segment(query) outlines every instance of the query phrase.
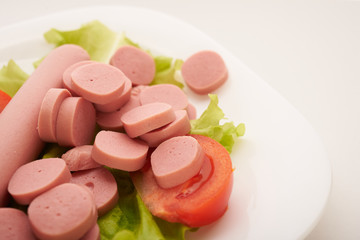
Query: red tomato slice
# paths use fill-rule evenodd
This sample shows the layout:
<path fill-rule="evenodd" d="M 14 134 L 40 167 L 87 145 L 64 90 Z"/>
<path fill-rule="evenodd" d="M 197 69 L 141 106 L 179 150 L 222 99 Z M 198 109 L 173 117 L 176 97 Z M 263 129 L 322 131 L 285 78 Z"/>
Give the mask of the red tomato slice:
<path fill-rule="evenodd" d="M 145 167 L 140 171 L 131 173 L 132 180 L 143 201 L 153 215 L 157 216 L 170 222 L 179 222 L 192 227 L 198 227 L 212 223 L 222 216 L 226 211 L 232 188 L 233 176 L 233 170 L 230 155 L 223 146 L 214 140 L 208 137 L 199 135 L 190 135 L 197 140 L 202 147 L 208 159 L 204 161 L 203 167 L 199 174 L 181 185 L 168 189 L 164 189 L 158 186 L 150 167 Z"/>
<path fill-rule="evenodd" d="M 2 111 L 11 99 L 11 97 L 6 93 L 0 90 L 0 114 Z"/>

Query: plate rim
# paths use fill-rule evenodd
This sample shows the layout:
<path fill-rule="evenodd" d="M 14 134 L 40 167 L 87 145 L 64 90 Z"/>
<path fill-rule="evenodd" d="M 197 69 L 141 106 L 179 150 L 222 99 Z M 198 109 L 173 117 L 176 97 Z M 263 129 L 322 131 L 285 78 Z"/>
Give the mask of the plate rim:
<path fill-rule="evenodd" d="M 216 45 L 226 52 L 226 54 L 237 60 L 248 71 L 259 81 L 264 84 L 280 97 L 285 102 L 294 109 L 312 129 L 313 133 L 320 139 L 323 150 L 326 155 L 329 170 L 328 175 L 329 179 L 327 189 L 327 195 L 320 211 L 316 219 L 312 222 L 307 230 L 303 234 L 300 238 L 304 237 L 310 233 L 316 225 L 321 218 L 328 202 L 331 191 L 331 187 L 333 183 L 332 174 L 333 176 L 331 163 L 324 148 L 323 143 L 320 138 L 317 132 L 313 128 L 309 122 L 290 102 L 279 93 L 276 89 L 272 88 L 270 84 L 261 78 L 237 57 L 235 56 L 222 45 L 196 27 L 185 21 L 169 14 L 159 11 L 153 9 L 149 9 L 145 8 L 126 5 L 109 4 L 107 5 L 93 5 L 84 7 L 80 7 L 54 12 L 44 15 L 39 16 L 10 24 L 5 26 L 0 27 L 0 33 L 7 31 L 11 31 L 11 29 L 20 27 L 24 25 L 31 24 L 35 23 L 47 18 L 59 16 L 65 14 L 73 14 L 77 12 L 82 12 L 87 11 L 92 9 L 103 8 L 103 9 L 115 7 L 125 9 L 123 8 L 129 9 L 132 11 L 137 11 L 139 10 L 149 12 L 153 14 L 160 14 L 165 17 L 170 18 L 193 29 L 202 34 L 212 41 Z"/>

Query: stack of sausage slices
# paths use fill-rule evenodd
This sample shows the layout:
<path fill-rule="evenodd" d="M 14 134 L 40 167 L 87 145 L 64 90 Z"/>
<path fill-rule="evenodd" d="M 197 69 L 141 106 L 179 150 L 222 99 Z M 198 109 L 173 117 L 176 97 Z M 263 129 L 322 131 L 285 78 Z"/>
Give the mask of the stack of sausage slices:
<path fill-rule="evenodd" d="M 153 214 L 173 222 L 181 222 L 190 226 L 200 226 L 214 221 L 224 213 L 231 190 L 232 172 L 230 158 L 224 149 L 210 153 L 215 148 L 221 149 L 221 145 L 212 140 L 203 140 L 207 137 L 187 135 L 191 130 L 190 119 L 196 119 L 196 110 L 182 90 L 175 85 L 165 84 L 149 86 L 155 75 L 155 64 L 153 58 L 146 52 L 131 46 L 123 46 L 117 50 L 111 59 L 110 64 L 106 64 L 84 59 L 68 66 L 62 74 L 62 87 L 51 87 L 45 92 L 37 119 L 37 133 L 42 142 L 53 142 L 70 149 L 59 158 L 41 159 L 29 162 L 17 168 L 10 178 L 7 189 L 16 202 L 22 205 L 29 205 L 27 215 L 19 210 L 10 208 L 0 208 L 0 219 L 7 219 L 5 226 L 9 229 L 0 233 L 6 236 L 18 235 L 25 239 L 100 239 L 97 217 L 103 215 L 116 205 L 119 197 L 116 181 L 110 171 L 103 166 L 131 172 L 134 183 L 145 203 Z M 219 201 L 215 191 L 202 198 L 202 204 L 215 205 L 217 210 L 207 215 L 205 220 L 198 221 L 198 216 L 182 216 L 167 212 L 165 204 L 159 209 L 147 197 L 147 189 L 144 185 L 149 184 L 164 192 L 168 191 L 175 200 L 184 201 L 217 174 L 214 170 L 219 171 L 228 171 L 228 178 L 215 180 L 218 187 L 225 201 Z M 185 61 L 182 68 L 182 75 L 189 88 L 200 94 L 208 94 L 224 83 L 227 78 L 227 70 L 223 61 L 219 55 L 211 51 L 203 51 L 195 54 Z M 215 156 L 220 152 L 223 156 L 220 170 Z M 140 180 L 139 173 L 149 178 L 146 184 Z M 96 132 L 96 124 L 100 127 L 100 131 Z M 69 48 L 68 44 L 59 48 Z M 216 147 L 208 147 L 209 142 Z M 45 59 L 43 64 L 51 60 Z"/>

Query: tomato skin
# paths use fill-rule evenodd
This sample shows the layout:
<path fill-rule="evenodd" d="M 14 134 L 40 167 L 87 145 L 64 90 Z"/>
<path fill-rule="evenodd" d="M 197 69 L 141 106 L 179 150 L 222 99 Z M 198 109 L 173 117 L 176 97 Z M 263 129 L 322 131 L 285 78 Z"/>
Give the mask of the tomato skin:
<path fill-rule="evenodd" d="M 211 223 L 215 221 L 223 215 L 227 209 L 229 199 L 232 189 L 233 177 L 231 159 L 225 148 L 220 144 L 214 140 L 208 137 L 199 135 L 189 135 L 196 139 L 202 147 L 207 157 L 211 160 L 213 171 L 208 179 L 194 192 L 186 197 L 182 198 L 178 197 L 187 183 L 168 189 L 161 188 L 157 184 L 151 168 L 132 173 L 131 174 L 134 184 L 140 195 L 143 201 L 153 215 L 157 216 L 170 222 L 179 222 L 191 227 L 200 227 Z"/>
<path fill-rule="evenodd" d="M 233 181 L 233 175 L 231 174 L 229 178 L 224 183 L 224 187 L 218 192 L 209 200 L 203 204 L 194 209 L 194 205 L 189 208 L 182 208 L 177 211 L 178 215 L 181 220 L 181 222 L 191 227 L 199 227 L 210 224 L 218 219 L 223 216 L 227 209 L 228 205 L 228 201 L 230 197 L 232 191 Z"/>
<path fill-rule="evenodd" d="M 11 97 L 6 93 L 0 90 L 0 113 L 1 113 L 11 99 Z"/>

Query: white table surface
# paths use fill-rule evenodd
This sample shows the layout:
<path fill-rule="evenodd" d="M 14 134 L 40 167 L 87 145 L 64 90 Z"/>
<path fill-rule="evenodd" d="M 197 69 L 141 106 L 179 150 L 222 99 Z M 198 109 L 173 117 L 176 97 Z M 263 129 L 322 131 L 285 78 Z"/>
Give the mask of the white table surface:
<path fill-rule="evenodd" d="M 41 0 L 34 1 L 20 0 L 0 1 L 0 27 L 42 15 L 62 10 L 94 5 L 115 4 L 143 7 L 168 13 L 189 23 L 200 29 L 228 49 L 295 106 L 313 126 L 324 142 L 333 170 L 333 185 L 325 211 L 318 224 L 306 239 L 310 240 L 335 239 L 360 239 L 360 88 L 360 1 L 296 1 L 259 1 L 227 0 L 216 1 L 206 0 L 182 0 L 178 1 L 160 0 L 153 1 L 109 0 L 98 1 L 94 0 L 63 0 L 59 1 Z"/>

